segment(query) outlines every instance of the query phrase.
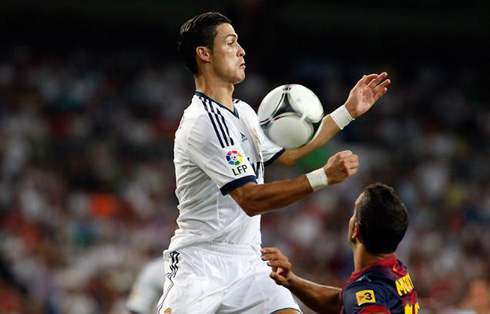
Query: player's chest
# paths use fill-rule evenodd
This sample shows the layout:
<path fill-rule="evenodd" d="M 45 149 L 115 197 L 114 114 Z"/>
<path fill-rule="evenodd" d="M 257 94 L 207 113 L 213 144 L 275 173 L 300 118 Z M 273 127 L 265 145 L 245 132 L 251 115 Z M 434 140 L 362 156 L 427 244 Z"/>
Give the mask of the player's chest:
<path fill-rule="evenodd" d="M 236 119 L 235 123 L 233 125 L 233 136 L 235 140 L 235 145 L 240 147 L 251 161 L 258 162 L 264 161 L 263 160 L 261 149 L 261 143 L 259 138 L 257 128 L 259 124 L 250 119 L 246 119 L 246 117 L 241 117 L 240 119 Z"/>
<path fill-rule="evenodd" d="M 243 116 L 239 119 L 236 119 L 232 131 L 235 142 L 235 146 L 244 153 L 249 162 L 253 169 L 257 178 L 263 178 L 264 170 L 263 160 L 263 156 L 261 150 L 261 144 L 256 127 L 260 126 L 252 120 L 246 120 Z"/>

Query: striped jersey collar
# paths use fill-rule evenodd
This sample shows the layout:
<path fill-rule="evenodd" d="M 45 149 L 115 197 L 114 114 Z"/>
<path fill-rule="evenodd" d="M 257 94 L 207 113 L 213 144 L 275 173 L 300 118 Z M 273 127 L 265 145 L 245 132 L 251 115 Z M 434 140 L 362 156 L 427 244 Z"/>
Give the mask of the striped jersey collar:
<path fill-rule="evenodd" d="M 397 271 L 397 258 L 396 254 L 393 254 L 383 259 L 368 265 L 362 269 L 356 272 L 353 272 L 347 282 L 348 283 L 349 283 L 357 279 L 365 272 L 369 269 L 378 266 L 393 268 L 394 271 Z"/>
<path fill-rule="evenodd" d="M 207 99 L 221 107 L 227 110 L 233 114 L 236 118 L 240 118 L 237 110 L 235 106 L 233 106 L 234 110 L 232 111 L 227 107 L 223 105 L 217 101 L 213 99 L 204 93 L 200 91 L 196 90 L 195 93 L 196 96 L 203 97 Z M 237 103 L 237 99 L 233 99 L 233 104 Z"/>

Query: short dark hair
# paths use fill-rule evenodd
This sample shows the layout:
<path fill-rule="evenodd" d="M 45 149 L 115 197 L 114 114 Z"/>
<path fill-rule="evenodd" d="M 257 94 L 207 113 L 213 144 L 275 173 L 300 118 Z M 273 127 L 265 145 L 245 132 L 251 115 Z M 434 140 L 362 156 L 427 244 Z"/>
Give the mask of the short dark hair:
<path fill-rule="evenodd" d="M 363 195 L 357 206 L 356 221 L 360 226 L 360 232 L 363 243 L 367 251 L 373 254 L 378 254 L 393 253 L 404 236 L 408 226 L 409 221 L 408 214 L 406 207 L 393 188 L 381 183 L 375 183 L 365 188 Z"/>
<path fill-rule="evenodd" d="M 212 50 L 213 49 L 214 39 L 217 33 L 216 26 L 225 23 L 231 24 L 231 21 L 224 15 L 218 12 L 208 12 L 195 16 L 183 24 L 180 30 L 180 38 L 178 42 L 178 51 L 180 56 L 191 72 L 195 75 L 198 73 L 198 68 L 196 60 L 195 51 L 198 46 L 205 46 Z"/>

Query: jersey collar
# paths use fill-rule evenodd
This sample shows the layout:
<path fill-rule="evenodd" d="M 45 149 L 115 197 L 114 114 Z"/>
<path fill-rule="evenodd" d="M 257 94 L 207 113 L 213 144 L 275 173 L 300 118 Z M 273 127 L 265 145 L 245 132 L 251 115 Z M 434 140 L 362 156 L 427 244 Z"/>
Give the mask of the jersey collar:
<path fill-rule="evenodd" d="M 397 259 L 396 254 L 394 254 L 384 259 L 378 261 L 374 263 L 370 264 L 359 271 L 355 272 L 353 272 L 351 276 L 348 280 L 347 283 L 354 281 L 360 277 L 364 272 L 371 268 L 378 266 L 380 266 L 392 268 L 396 268 L 397 264 Z"/>
<path fill-rule="evenodd" d="M 221 104 L 217 101 L 213 99 L 204 93 L 198 90 L 196 90 L 195 93 L 195 95 L 206 98 L 207 99 L 228 111 L 233 114 L 236 118 L 239 118 L 239 115 L 236 106 L 233 105 L 233 111 L 231 110 L 227 107 Z"/>

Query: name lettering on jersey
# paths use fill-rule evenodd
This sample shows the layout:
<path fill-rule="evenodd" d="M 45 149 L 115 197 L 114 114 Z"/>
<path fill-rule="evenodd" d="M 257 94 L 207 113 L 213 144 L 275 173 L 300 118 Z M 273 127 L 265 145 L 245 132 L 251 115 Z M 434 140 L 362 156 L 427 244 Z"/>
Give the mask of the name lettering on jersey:
<path fill-rule="evenodd" d="M 411 305 L 407 304 L 404 309 L 404 313 L 407 314 L 418 314 L 419 310 L 420 310 L 420 306 L 419 306 L 418 302 L 413 305 Z"/>
<path fill-rule="evenodd" d="M 245 173 L 248 167 L 246 166 L 248 165 L 239 165 L 241 166 L 237 166 L 237 167 L 232 169 L 233 174 L 236 176 L 242 173 Z"/>
<path fill-rule="evenodd" d="M 356 298 L 358 306 L 359 306 L 366 303 L 376 303 L 376 300 L 375 295 L 373 290 L 361 290 L 363 291 L 356 292 Z"/>
<path fill-rule="evenodd" d="M 406 275 L 396 280 L 396 285 L 397 291 L 400 296 L 402 296 L 409 293 L 410 292 L 414 289 L 414 286 L 409 274 L 407 273 Z"/>

